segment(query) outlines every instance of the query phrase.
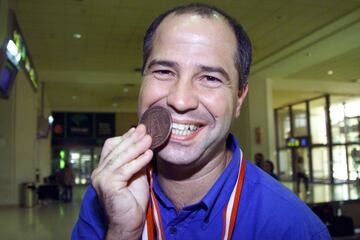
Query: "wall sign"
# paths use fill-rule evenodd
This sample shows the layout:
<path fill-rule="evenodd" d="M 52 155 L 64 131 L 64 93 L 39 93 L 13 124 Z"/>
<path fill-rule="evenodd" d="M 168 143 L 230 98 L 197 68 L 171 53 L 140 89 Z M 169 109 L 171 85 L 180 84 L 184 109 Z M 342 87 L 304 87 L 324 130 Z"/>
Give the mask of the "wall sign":
<path fill-rule="evenodd" d="M 286 139 L 286 146 L 291 148 L 296 147 L 305 147 L 309 146 L 309 138 L 307 136 L 304 136 L 300 137 L 291 137 Z"/>
<path fill-rule="evenodd" d="M 54 121 L 52 125 L 52 144 L 55 145 L 102 145 L 105 139 L 115 136 L 115 113 L 101 113 L 67 112 L 53 112 L 52 115 L 54 117 Z"/>
<path fill-rule="evenodd" d="M 6 56 L 15 66 L 23 68 L 26 74 L 30 80 L 32 85 L 35 90 L 37 90 L 39 85 L 37 77 L 37 74 L 28 49 L 23 36 L 21 32 L 15 15 L 13 11 L 9 11 L 9 31 L 8 36 L 5 42 Z"/>

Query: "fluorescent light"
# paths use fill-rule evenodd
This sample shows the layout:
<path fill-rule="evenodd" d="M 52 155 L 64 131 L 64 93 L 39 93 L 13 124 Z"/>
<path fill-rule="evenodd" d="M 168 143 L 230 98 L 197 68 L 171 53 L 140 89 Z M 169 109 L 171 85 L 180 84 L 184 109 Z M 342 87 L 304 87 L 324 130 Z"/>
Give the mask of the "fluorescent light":
<path fill-rule="evenodd" d="M 333 75 L 334 73 L 334 71 L 332 70 L 328 70 L 327 73 L 329 75 Z"/>
<path fill-rule="evenodd" d="M 21 54 L 18 48 L 14 42 L 13 40 L 9 40 L 6 47 L 7 51 L 7 53 L 6 53 L 9 59 L 16 65 L 18 65 L 21 59 Z"/>
<path fill-rule="evenodd" d="M 17 62 L 20 62 L 21 58 L 21 54 L 18 54 L 18 56 L 17 54 L 15 58 Z"/>
<path fill-rule="evenodd" d="M 54 119 L 52 115 L 49 115 L 48 119 L 48 123 L 51 125 L 54 121 Z"/>
<path fill-rule="evenodd" d="M 8 44 L 7 45 L 7 49 L 10 54 L 15 57 L 18 55 L 18 49 L 16 45 L 13 41 L 14 40 L 9 40 Z"/>
<path fill-rule="evenodd" d="M 78 39 L 79 39 L 83 36 L 79 33 L 74 33 L 73 36 L 73 38 Z"/>
<path fill-rule="evenodd" d="M 76 160 L 80 159 L 80 153 L 76 152 L 71 152 L 70 155 L 71 155 L 71 159 Z"/>

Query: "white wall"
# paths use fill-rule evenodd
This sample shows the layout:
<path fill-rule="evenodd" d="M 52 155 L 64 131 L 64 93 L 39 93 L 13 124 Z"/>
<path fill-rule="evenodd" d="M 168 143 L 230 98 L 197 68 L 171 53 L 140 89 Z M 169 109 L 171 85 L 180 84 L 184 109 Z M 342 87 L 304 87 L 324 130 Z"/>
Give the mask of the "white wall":
<path fill-rule="evenodd" d="M 21 69 L 19 71 L 11 90 L 9 99 L 0 99 L 0 195 L 0 205 L 17 205 L 20 201 L 20 187 L 23 182 L 35 182 L 36 167 L 40 170 L 40 181 L 44 177 L 49 175 L 51 171 L 51 162 L 50 157 L 51 153 L 50 142 L 50 138 L 38 140 L 36 135 L 37 129 L 37 118 L 39 111 L 40 96 L 39 92 L 35 92 L 30 84 L 30 82 Z M 9 0 L 0 0 L 0 47 L 6 38 L 7 30 Z M 49 113 L 51 109 L 47 109 L 44 113 Z"/>
<path fill-rule="evenodd" d="M 271 79 L 252 78 L 250 81 L 249 99 L 250 111 L 250 117 L 251 145 L 252 157 L 255 153 L 259 152 L 263 153 L 266 159 L 272 160 L 274 164 L 276 164 L 275 153 L 275 143 L 274 118 L 272 104 L 272 83 Z M 256 129 L 260 129 L 260 143 L 257 143 L 256 138 Z"/>
<path fill-rule="evenodd" d="M 37 153 L 35 159 L 35 168 L 39 168 L 40 180 L 41 183 L 43 178 L 49 176 L 51 173 L 51 130 L 49 131 L 49 135 L 47 138 L 43 139 L 38 139 L 37 142 L 38 147 L 37 148 Z M 45 117 L 49 116 L 51 112 L 50 108 L 46 107 L 45 106 L 44 115 Z M 39 104 L 41 104 L 40 97 L 39 98 Z M 38 110 L 38 113 L 40 113 L 40 110 Z M 41 96 L 40 92 L 38 95 Z M 40 109 L 40 105 L 38 108 Z"/>
<path fill-rule="evenodd" d="M 236 137 L 243 152 L 245 159 L 250 160 L 252 159 L 250 130 L 249 128 L 250 124 L 249 105 L 249 101 L 248 97 L 247 97 L 241 109 L 240 116 L 239 118 L 234 121 L 232 127 L 231 126 L 231 131 Z"/>
<path fill-rule="evenodd" d="M 37 98 L 36 94 L 32 88 L 29 81 L 23 73 L 22 71 L 19 71 L 15 86 L 16 101 L 15 106 L 15 155 L 16 169 L 15 173 L 17 182 L 28 181 L 34 181 L 34 173 L 36 153 L 37 143 L 36 144 L 37 110 Z"/>
<path fill-rule="evenodd" d="M 10 97 L 6 100 L 0 99 L 0 167 L 0 204 L 7 204 L 14 203 L 15 199 L 15 196 L 17 193 L 14 188 L 15 177 L 15 165 L 14 161 L 15 149 L 14 145 L 15 137 L 14 133 L 15 127 L 15 91 L 12 91 Z"/>
<path fill-rule="evenodd" d="M 263 153 L 266 159 L 272 160 L 276 165 L 275 152 L 274 119 L 272 105 L 272 88 L 270 79 L 257 79 L 251 78 L 249 81 L 249 92 L 246 100 L 241 110 L 240 118 L 236 120 L 232 127 L 232 131 L 238 139 L 241 147 L 245 155 L 245 158 L 249 160 L 253 160 L 255 153 L 259 152 Z M 256 128 L 260 128 L 260 144 L 256 140 L 256 133 L 255 135 Z"/>
<path fill-rule="evenodd" d="M 39 144 L 36 138 L 36 128 L 38 99 L 25 74 L 20 70 L 15 80 L 9 100 L 0 100 L 0 114 L 1 118 L 0 125 L 0 167 L 0 205 L 9 205 L 18 204 L 20 200 L 20 187 L 22 182 L 31 182 L 35 181 L 35 169 L 37 165 L 38 157 Z"/>

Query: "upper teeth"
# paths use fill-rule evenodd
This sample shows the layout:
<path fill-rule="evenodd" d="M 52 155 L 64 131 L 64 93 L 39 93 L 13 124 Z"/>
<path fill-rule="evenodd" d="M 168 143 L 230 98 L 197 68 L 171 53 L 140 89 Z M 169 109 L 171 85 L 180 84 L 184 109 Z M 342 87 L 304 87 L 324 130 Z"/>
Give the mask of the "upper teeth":
<path fill-rule="evenodd" d="M 173 129 L 181 130 L 185 130 L 194 131 L 198 129 L 198 127 L 192 124 L 185 124 L 173 123 L 172 126 Z"/>

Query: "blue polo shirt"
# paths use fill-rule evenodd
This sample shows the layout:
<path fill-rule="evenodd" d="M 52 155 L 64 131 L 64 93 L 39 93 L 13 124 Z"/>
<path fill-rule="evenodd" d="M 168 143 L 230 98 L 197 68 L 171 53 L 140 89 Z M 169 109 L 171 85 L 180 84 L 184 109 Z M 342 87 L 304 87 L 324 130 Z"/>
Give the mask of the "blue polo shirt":
<path fill-rule="evenodd" d="M 302 239 L 331 239 L 326 227 L 312 211 L 295 195 L 280 183 L 251 163 L 246 160 L 245 169 L 245 176 L 232 239 Z M 223 228 L 223 212 L 235 184 L 240 164 L 240 150 L 234 135 L 228 135 L 227 146 L 233 153 L 233 158 L 219 178 L 201 201 L 193 205 L 187 206 L 178 212 L 173 204 L 162 191 L 154 174 L 154 190 L 160 210 L 164 233 L 166 239 L 221 239 Z M 94 188 L 90 185 L 84 197 L 79 217 L 72 232 L 72 239 L 104 239 L 107 228 L 107 222 L 98 200 Z"/>

